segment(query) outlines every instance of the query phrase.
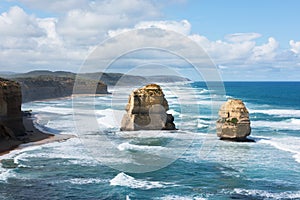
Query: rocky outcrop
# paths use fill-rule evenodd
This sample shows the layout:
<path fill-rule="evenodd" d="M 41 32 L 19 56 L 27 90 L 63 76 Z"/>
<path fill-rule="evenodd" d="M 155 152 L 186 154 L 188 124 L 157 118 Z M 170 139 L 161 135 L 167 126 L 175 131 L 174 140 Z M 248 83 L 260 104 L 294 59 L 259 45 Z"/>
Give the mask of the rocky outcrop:
<path fill-rule="evenodd" d="M 23 103 L 31 101 L 48 99 L 55 98 L 65 97 L 69 96 L 73 94 L 106 94 L 108 93 L 107 89 L 107 85 L 99 81 L 92 80 L 86 79 L 81 79 L 77 81 L 76 87 L 76 91 L 73 92 L 75 81 L 75 77 L 67 77 L 59 76 L 61 77 L 49 76 L 37 76 L 39 77 L 17 78 L 14 79 L 21 84 L 22 88 Z M 97 88 L 94 87 L 97 85 Z"/>
<path fill-rule="evenodd" d="M 175 130 L 174 117 L 170 114 L 165 113 L 169 108 L 168 103 L 162 90 L 160 86 L 156 84 L 149 84 L 142 88 L 133 91 L 129 97 L 128 103 L 126 107 L 127 112 L 123 117 L 121 127 L 122 131 L 147 130 Z"/>
<path fill-rule="evenodd" d="M 20 85 L 16 82 L 3 79 L 0 78 L 0 138 L 4 138 L 6 139 L 13 138 L 18 136 L 22 136 L 25 134 L 25 130 L 23 125 L 23 121 L 21 109 L 22 98 Z"/>
<path fill-rule="evenodd" d="M 241 100 L 233 99 L 229 99 L 227 102 L 222 105 L 219 111 L 219 119 L 217 122 L 217 136 L 221 138 L 221 139 L 237 141 L 249 141 L 251 140 L 246 137 L 249 136 L 251 132 L 250 122 L 249 117 L 249 113 L 243 102 Z"/>

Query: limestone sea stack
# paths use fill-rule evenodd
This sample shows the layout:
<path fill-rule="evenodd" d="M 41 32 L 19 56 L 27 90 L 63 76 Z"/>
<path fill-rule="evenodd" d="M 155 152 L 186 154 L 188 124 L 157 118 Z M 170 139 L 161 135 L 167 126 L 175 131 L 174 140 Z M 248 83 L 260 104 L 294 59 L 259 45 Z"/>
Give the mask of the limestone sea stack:
<path fill-rule="evenodd" d="M 171 114 L 167 114 L 169 107 L 168 103 L 162 90 L 160 86 L 156 84 L 150 84 L 138 89 L 134 90 L 129 97 L 128 103 L 126 107 L 127 112 L 123 117 L 121 124 L 121 130 L 124 131 L 147 130 L 176 130 L 174 122 L 174 118 Z"/>
<path fill-rule="evenodd" d="M 220 139 L 236 141 L 253 141 L 251 140 L 246 137 L 250 135 L 251 131 L 249 116 L 249 112 L 244 104 L 241 100 L 233 99 L 229 99 L 227 102 L 222 105 L 219 111 L 219 118 L 217 122 L 217 136 L 221 138 Z"/>

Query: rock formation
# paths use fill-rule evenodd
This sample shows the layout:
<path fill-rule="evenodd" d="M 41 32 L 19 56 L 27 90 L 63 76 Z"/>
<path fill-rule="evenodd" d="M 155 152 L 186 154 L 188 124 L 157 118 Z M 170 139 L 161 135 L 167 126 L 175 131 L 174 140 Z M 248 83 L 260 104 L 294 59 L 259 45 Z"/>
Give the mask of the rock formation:
<path fill-rule="evenodd" d="M 17 78 L 13 79 L 21 84 L 22 88 L 23 103 L 31 101 L 48 99 L 55 98 L 66 97 L 72 95 L 75 81 L 75 77 L 65 77 L 59 76 L 61 77 L 49 76 L 37 76 L 39 77 Z M 77 81 L 76 87 L 76 91 L 73 91 L 77 94 L 106 94 L 108 93 L 107 89 L 107 85 L 99 81 L 88 79 L 81 79 Z M 94 87 L 97 85 L 97 88 Z"/>
<path fill-rule="evenodd" d="M 22 136 L 25 134 L 25 130 L 23 125 L 23 121 L 21 109 L 22 98 L 20 85 L 16 82 L 3 79 L 0 78 L 0 138 L 6 138 L 4 139 L 12 138 L 16 136 Z"/>
<path fill-rule="evenodd" d="M 247 109 L 244 104 L 241 100 L 233 99 L 229 99 L 227 102 L 222 105 L 219 111 L 219 119 L 217 122 L 217 136 L 221 138 L 221 139 L 237 141 L 249 141 L 251 140 L 246 137 L 249 136 L 251 132 L 250 122 L 249 118 L 249 114 Z"/>
<path fill-rule="evenodd" d="M 123 117 L 121 127 L 122 131 L 147 130 L 175 130 L 174 117 L 170 114 L 165 113 L 169 108 L 168 103 L 162 90 L 160 86 L 156 84 L 150 84 L 138 89 L 134 90 L 129 97 L 128 103 L 126 107 L 127 112 Z"/>

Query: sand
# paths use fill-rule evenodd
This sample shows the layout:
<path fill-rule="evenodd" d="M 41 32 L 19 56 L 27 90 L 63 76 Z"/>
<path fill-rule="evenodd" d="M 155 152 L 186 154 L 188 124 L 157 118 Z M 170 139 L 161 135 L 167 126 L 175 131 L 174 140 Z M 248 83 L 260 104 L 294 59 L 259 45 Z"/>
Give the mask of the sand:
<path fill-rule="evenodd" d="M 1 140 L 0 143 L 0 156 L 9 153 L 11 150 L 24 148 L 30 146 L 40 145 L 52 142 L 55 142 L 64 141 L 68 139 L 76 136 L 71 135 L 61 134 L 52 135 L 54 134 L 45 133 L 41 131 L 34 126 L 34 122 L 35 118 L 31 117 L 23 117 L 23 122 L 26 132 L 26 136 L 16 139 Z"/>

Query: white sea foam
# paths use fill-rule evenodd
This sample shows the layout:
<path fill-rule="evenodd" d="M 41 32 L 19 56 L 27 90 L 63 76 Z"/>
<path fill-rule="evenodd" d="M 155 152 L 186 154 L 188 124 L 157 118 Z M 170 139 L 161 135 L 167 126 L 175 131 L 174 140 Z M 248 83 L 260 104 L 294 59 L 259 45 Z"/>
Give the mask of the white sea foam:
<path fill-rule="evenodd" d="M 115 128 L 120 126 L 122 118 L 125 113 L 125 111 L 109 109 L 105 109 L 105 110 L 96 111 L 96 115 L 97 114 L 99 118 L 97 120 L 100 126 L 102 126 L 105 128 Z"/>
<path fill-rule="evenodd" d="M 270 145 L 280 150 L 292 153 L 294 158 L 296 162 L 300 163 L 300 138 L 298 137 L 287 137 L 283 138 L 275 138 L 267 140 L 260 140 L 259 143 L 269 144 Z"/>
<path fill-rule="evenodd" d="M 168 114 L 172 114 L 173 116 L 177 116 L 178 114 L 178 117 L 181 113 L 178 112 L 172 109 L 171 109 L 167 111 Z"/>
<path fill-rule="evenodd" d="M 168 148 L 160 146 L 154 146 L 140 145 L 136 145 L 132 144 L 125 142 L 127 143 L 123 143 L 117 146 L 120 151 L 127 151 L 129 150 L 134 151 L 145 152 L 153 154 L 160 155 L 164 152 L 169 150 Z"/>
<path fill-rule="evenodd" d="M 261 109 L 262 110 L 249 109 L 249 112 L 252 113 L 260 113 L 269 115 L 273 115 L 281 117 L 300 117 L 300 110 L 296 110 L 282 109 L 265 109 L 267 110 Z"/>
<path fill-rule="evenodd" d="M 210 121 L 202 120 L 203 119 L 198 119 L 197 122 L 197 127 L 200 128 L 206 128 L 212 123 Z"/>
<path fill-rule="evenodd" d="M 233 192 L 237 194 L 239 194 L 248 196 L 252 196 L 258 198 L 258 197 L 266 199 L 296 199 L 300 198 L 300 191 L 289 191 L 277 193 L 274 193 L 262 190 L 249 190 L 245 189 L 235 188 Z"/>
<path fill-rule="evenodd" d="M 178 131 L 174 132 L 166 131 L 133 131 L 135 132 L 129 131 L 118 131 L 120 132 L 116 132 L 116 135 L 120 137 L 127 138 L 141 138 L 139 139 L 146 138 L 157 138 L 164 139 L 162 138 L 179 139 L 183 140 L 200 139 L 207 134 L 205 133 L 199 133 L 184 131 Z"/>
<path fill-rule="evenodd" d="M 300 119 L 292 118 L 291 119 L 280 121 L 253 121 L 251 122 L 253 127 L 269 127 L 276 130 L 300 130 Z"/>
<path fill-rule="evenodd" d="M 190 196 L 186 196 L 172 195 L 168 195 L 163 197 L 157 198 L 154 199 L 165 200 L 204 200 L 207 198 L 200 197 Z"/>
<path fill-rule="evenodd" d="M 0 171 L 0 182 L 7 182 L 8 178 L 12 178 L 17 176 L 13 169 L 5 169 L 1 168 Z"/>
<path fill-rule="evenodd" d="M 79 185 L 94 184 L 105 183 L 109 181 L 110 180 L 106 180 L 98 178 L 75 178 L 71 179 L 65 182 L 68 182 L 72 184 Z"/>
<path fill-rule="evenodd" d="M 110 180 L 110 185 L 113 186 L 122 186 L 131 188 L 136 189 L 140 189 L 147 190 L 157 188 L 165 188 L 169 186 L 167 185 L 171 185 L 174 186 L 174 185 L 169 183 L 156 181 L 140 180 L 134 178 L 122 172 L 117 175 L 117 176 Z"/>
<path fill-rule="evenodd" d="M 56 114 L 69 115 L 73 114 L 73 109 L 71 108 L 62 108 L 51 106 L 48 106 L 44 107 L 40 107 L 35 109 L 34 111 L 37 112 L 43 112 L 52 113 Z"/>

